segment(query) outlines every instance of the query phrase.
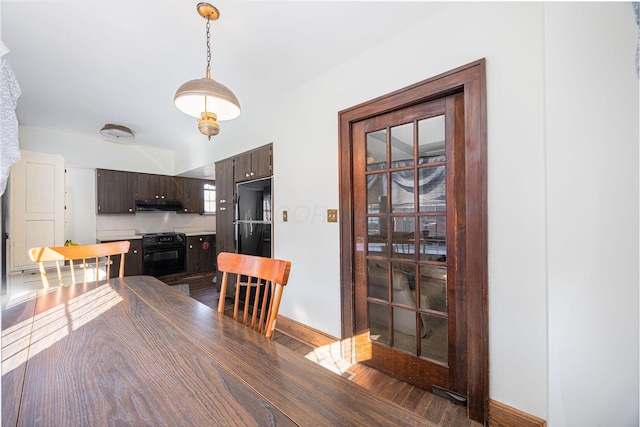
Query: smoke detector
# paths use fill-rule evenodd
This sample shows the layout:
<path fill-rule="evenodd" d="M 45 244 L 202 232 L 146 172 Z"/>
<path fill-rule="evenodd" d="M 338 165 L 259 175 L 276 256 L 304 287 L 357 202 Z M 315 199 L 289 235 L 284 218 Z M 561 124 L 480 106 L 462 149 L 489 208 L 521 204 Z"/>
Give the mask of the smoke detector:
<path fill-rule="evenodd" d="M 105 140 L 112 142 L 120 143 L 125 144 L 133 144 L 135 140 L 135 137 L 133 133 L 128 127 L 120 125 L 112 124 L 105 124 L 103 128 L 100 131 L 100 133 Z"/>

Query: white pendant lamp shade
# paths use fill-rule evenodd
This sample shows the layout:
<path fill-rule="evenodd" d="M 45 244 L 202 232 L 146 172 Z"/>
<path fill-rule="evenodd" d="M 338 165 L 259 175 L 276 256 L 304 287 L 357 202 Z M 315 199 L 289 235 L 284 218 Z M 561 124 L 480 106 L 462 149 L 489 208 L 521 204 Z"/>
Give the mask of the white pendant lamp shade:
<path fill-rule="evenodd" d="M 240 104 L 234 93 L 228 88 L 222 84 L 210 78 L 205 78 L 207 77 L 188 81 L 180 86 L 177 91 L 174 98 L 174 104 L 178 109 L 186 114 L 197 118 L 201 118 L 201 114 L 205 111 L 215 113 L 218 121 L 230 120 L 238 117 L 241 111 Z"/>

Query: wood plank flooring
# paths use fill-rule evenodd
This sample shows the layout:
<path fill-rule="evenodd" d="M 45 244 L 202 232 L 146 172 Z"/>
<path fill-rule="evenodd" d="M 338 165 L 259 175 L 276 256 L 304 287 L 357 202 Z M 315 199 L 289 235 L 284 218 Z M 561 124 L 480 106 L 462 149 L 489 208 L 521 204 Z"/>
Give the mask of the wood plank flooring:
<path fill-rule="evenodd" d="M 481 424 L 466 418 L 466 407 L 456 405 L 445 399 L 412 385 L 396 379 L 376 370 L 361 364 L 351 365 L 339 359 L 339 353 L 336 346 L 326 346 L 318 347 L 305 341 L 299 337 L 289 335 L 279 330 L 277 325 L 273 340 L 302 355 L 344 376 L 350 380 L 368 389 L 372 392 L 401 406 L 412 411 L 430 421 L 444 427 L 480 427 Z M 217 309 L 218 297 L 215 283 L 212 282 L 214 275 L 211 273 L 179 278 L 160 278 L 170 285 L 189 283 L 191 297 L 212 308 Z"/>

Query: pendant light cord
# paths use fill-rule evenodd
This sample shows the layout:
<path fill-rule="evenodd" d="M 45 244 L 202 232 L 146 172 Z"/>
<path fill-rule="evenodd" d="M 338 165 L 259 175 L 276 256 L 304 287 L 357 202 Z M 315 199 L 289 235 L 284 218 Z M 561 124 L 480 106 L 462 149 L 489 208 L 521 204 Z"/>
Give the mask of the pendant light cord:
<path fill-rule="evenodd" d="M 211 60 L 210 36 L 210 19 L 207 15 L 206 33 L 207 57 L 206 78 L 211 78 L 210 64 Z M 205 94 L 204 99 L 204 110 L 205 116 L 208 112 L 207 103 L 207 97 Z M 209 136 L 210 141 L 211 136 Z"/>
<path fill-rule="evenodd" d="M 207 78 L 211 78 L 210 64 L 211 60 L 211 56 L 210 35 L 210 19 L 211 18 L 207 17 L 206 31 L 207 49 L 207 66 L 206 70 Z"/>
<path fill-rule="evenodd" d="M 210 33 L 210 18 L 211 17 L 207 16 L 206 32 L 207 56 L 207 62 L 206 77 L 211 79 L 211 69 L 210 64 L 211 60 L 211 56 Z M 204 100 L 205 114 L 209 113 L 208 112 L 207 103 L 207 97 L 205 94 Z M 211 135 L 208 135 L 208 140 L 211 141 Z"/>

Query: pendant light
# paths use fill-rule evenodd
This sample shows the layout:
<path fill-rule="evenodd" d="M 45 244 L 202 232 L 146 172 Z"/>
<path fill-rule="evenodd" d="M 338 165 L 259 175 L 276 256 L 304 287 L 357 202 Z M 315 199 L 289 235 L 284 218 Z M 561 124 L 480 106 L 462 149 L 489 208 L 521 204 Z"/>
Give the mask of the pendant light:
<path fill-rule="evenodd" d="M 241 109 L 238 99 L 232 91 L 222 84 L 212 79 L 210 66 L 211 58 L 210 35 L 210 21 L 219 19 L 220 12 L 213 6 L 205 2 L 197 4 L 197 10 L 200 15 L 207 20 L 206 28 L 207 46 L 207 56 L 206 77 L 188 81 L 179 87 L 174 97 L 174 103 L 177 108 L 188 115 L 198 118 L 198 129 L 210 139 L 219 133 L 220 127 L 217 121 L 230 120 L 239 116 Z"/>

